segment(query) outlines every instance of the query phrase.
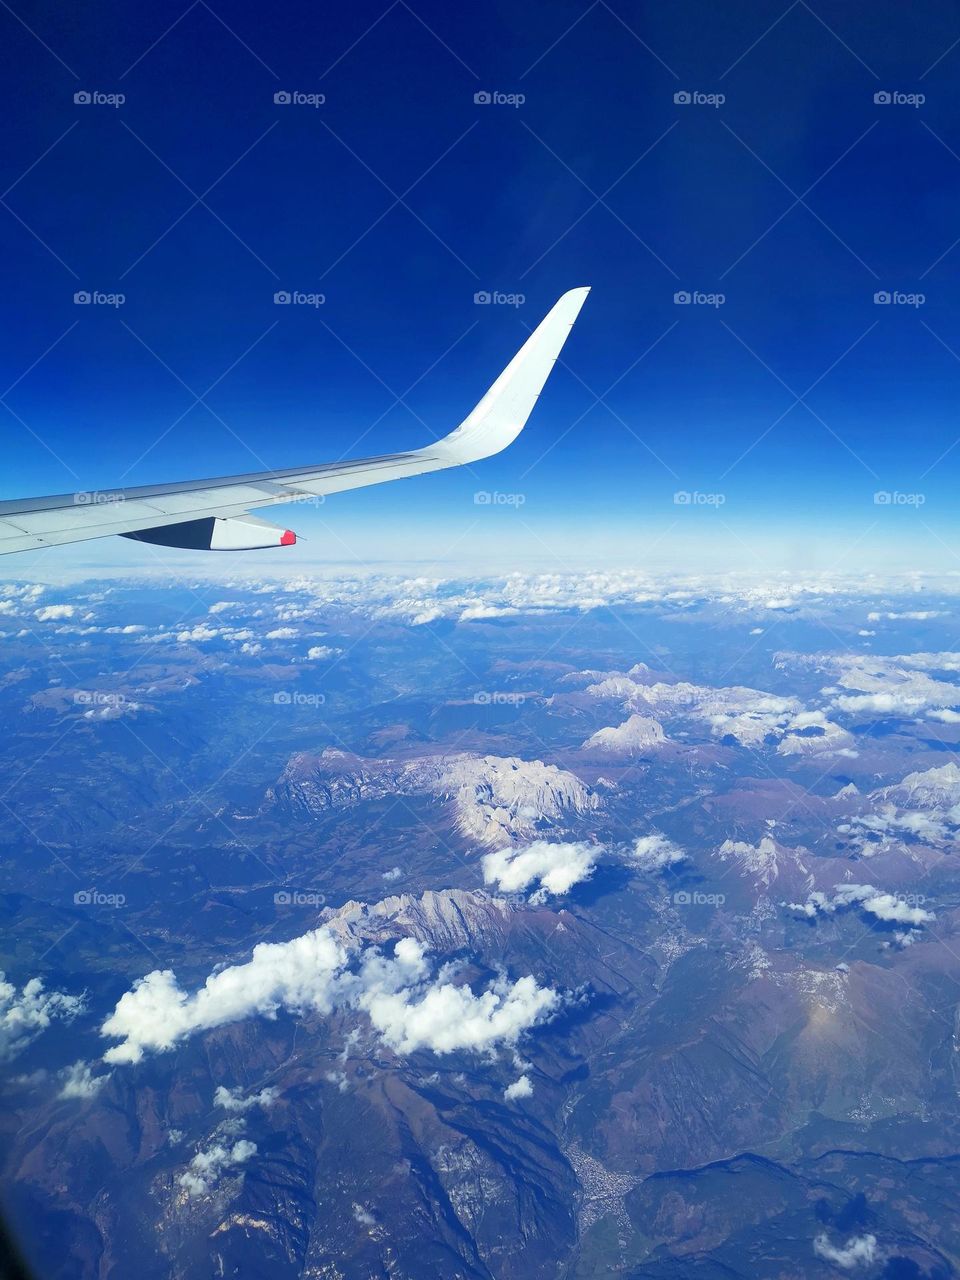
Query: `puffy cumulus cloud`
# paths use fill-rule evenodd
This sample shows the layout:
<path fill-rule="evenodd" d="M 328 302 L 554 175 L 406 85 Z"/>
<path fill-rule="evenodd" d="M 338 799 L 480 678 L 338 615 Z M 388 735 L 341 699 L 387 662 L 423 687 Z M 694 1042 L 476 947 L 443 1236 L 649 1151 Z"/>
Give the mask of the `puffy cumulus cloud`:
<path fill-rule="evenodd" d="M 535 884 L 539 886 L 532 900 L 542 901 L 548 896 L 558 896 L 566 893 L 576 884 L 589 878 L 595 870 L 597 856 L 602 850 L 597 846 L 580 842 L 563 842 L 553 843 L 541 840 L 523 847 L 497 850 L 484 856 L 481 862 L 485 884 L 495 884 L 503 892 L 522 893 Z"/>
<path fill-rule="evenodd" d="M 506 1087 L 503 1095 L 506 1100 L 511 1101 L 532 1096 L 533 1090 L 533 1085 L 528 1075 L 524 1074 L 515 1081 Z"/>
<path fill-rule="evenodd" d="M 278 1095 L 276 1088 L 267 1087 L 254 1094 L 245 1095 L 242 1089 L 238 1087 L 234 1089 L 219 1085 L 215 1091 L 213 1101 L 214 1105 L 232 1113 L 243 1113 L 257 1106 L 265 1108 L 272 1106 Z"/>
<path fill-rule="evenodd" d="M 833 708 L 851 715 L 913 717 L 932 709 L 950 708 L 960 704 L 960 686 L 932 676 L 930 672 L 952 673 L 960 670 L 956 654 L 921 653 L 890 656 L 866 654 L 819 654 L 807 655 L 788 653 L 776 655 L 777 666 L 811 668 L 825 672 L 834 677 L 838 686 L 825 688 L 822 693 L 831 697 Z"/>
<path fill-rule="evenodd" d="M 45 992 L 41 978 L 30 979 L 19 992 L 16 986 L 6 981 L 4 973 L 0 972 L 0 1061 L 11 1059 L 24 1049 L 55 1021 L 69 1022 L 81 1012 L 84 1006 L 84 998 L 55 991 Z"/>
<path fill-rule="evenodd" d="M 22 584 L 8 583 L 0 587 L 0 597 L 7 599 L 21 600 L 29 603 L 34 601 L 43 594 L 45 587 L 40 584 Z"/>
<path fill-rule="evenodd" d="M 61 1085 L 58 1095 L 59 1099 L 88 1099 L 96 1095 L 110 1077 L 110 1073 L 94 1076 L 90 1064 L 83 1061 L 79 1061 L 66 1068 L 60 1073 Z"/>
<path fill-rule="evenodd" d="M 894 894 L 871 885 L 845 884 L 836 886 L 832 898 L 821 891 L 811 892 L 804 903 L 787 903 L 785 907 L 795 913 L 811 919 L 822 914 L 831 914 L 850 907 L 857 907 L 885 923 L 895 923 L 915 927 L 934 920 L 936 915 L 919 905 L 924 899 L 918 895 Z"/>
<path fill-rule="evenodd" d="M 357 1010 L 364 1013 L 383 1041 L 400 1055 L 427 1048 L 440 1055 L 458 1050 L 489 1053 L 501 1045 L 514 1046 L 523 1033 L 553 1014 L 561 1005 L 561 995 L 526 976 L 511 982 L 502 974 L 477 995 L 469 986 L 455 984 L 448 968 L 433 977 L 422 945 L 409 937 L 398 940 L 391 956 L 364 945 L 349 952 L 325 926 L 285 943 L 259 943 L 248 963 L 219 969 L 193 995 L 182 990 L 171 971 L 153 971 L 127 991 L 100 1029 L 104 1035 L 122 1041 L 105 1052 L 104 1059 L 112 1063 L 136 1063 L 148 1052 L 162 1052 L 198 1032 L 257 1015 L 274 1016 L 281 1008 L 294 1013 Z M 234 1093 L 218 1094 L 219 1106 Z"/>
<path fill-rule="evenodd" d="M 917 930 L 913 929 L 895 930 L 891 939 L 885 941 L 882 945 L 884 949 L 898 949 L 903 950 L 913 945 L 919 935 Z"/>
<path fill-rule="evenodd" d="M 949 709 L 928 710 L 927 715 L 928 718 L 947 724 L 956 724 L 960 723 L 960 712 Z"/>
<path fill-rule="evenodd" d="M 930 706 L 940 706 L 960 703 L 960 689 L 922 676 L 915 676 L 908 680 L 901 681 L 896 688 L 878 690 L 874 692 L 839 696 L 834 699 L 834 705 L 838 710 L 851 714 L 912 718 Z"/>
<path fill-rule="evenodd" d="M 178 1179 L 179 1185 L 193 1198 L 206 1194 L 213 1190 L 223 1172 L 235 1169 L 247 1162 L 257 1151 L 256 1144 L 246 1139 L 240 1139 L 231 1148 L 218 1143 L 204 1151 L 199 1151 L 190 1162 L 188 1168 Z"/>
<path fill-rule="evenodd" d="M 833 1264 L 844 1270 L 852 1270 L 858 1267 L 871 1265 L 879 1258 L 879 1251 L 876 1237 L 871 1234 L 851 1237 L 842 1245 L 832 1245 L 826 1233 L 822 1233 L 815 1238 L 813 1245 L 815 1254 L 820 1258 Z"/>
<path fill-rule="evenodd" d="M 204 643 L 217 638 L 220 634 L 219 629 L 211 627 L 204 623 L 200 623 L 192 628 L 181 630 L 176 637 L 177 641 L 182 644 L 191 643 Z"/>
<path fill-rule="evenodd" d="M 76 612 L 76 606 L 69 604 L 51 604 L 35 610 L 34 615 L 38 621 L 54 621 L 72 618 Z"/>
<path fill-rule="evenodd" d="M 307 660 L 313 661 L 322 660 L 335 656 L 340 650 L 327 646 L 320 645 L 309 647 L 307 654 Z"/>
<path fill-rule="evenodd" d="M 383 1039 L 396 1052 L 406 1055 L 425 1048 L 441 1055 L 461 1050 L 488 1054 L 501 1045 L 515 1045 L 525 1031 L 555 1014 L 561 999 L 553 989 L 540 987 L 530 974 L 511 983 L 502 975 L 478 996 L 468 987 L 439 979 L 433 983 L 427 982 L 422 946 L 409 937 L 397 943 L 393 960 L 371 959 L 364 967 L 362 989 L 357 1001 Z"/>
<path fill-rule="evenodd" d="M 291 627 L 279 627 L 267 632 L 265 636 L 266 640 L 271 641 L 293 639 L 297 637 L 298 633 L 296 629 Z"/>
<path fill-rule="evenodd" d="M 254 948 L 251 960 L 245 964 L 229 966 L 209 976 L 201 989 L 190 996 L 180 988 L 172 970 L 155 970 L 138 981 L 120 1000 L 101 1028 L 102 1034 L 122 1041 L 105 1052 L 104 1061 L 118 1063 L 139 1061 L 146 1051 L 165 1051 L 190 1035 L 255 1015 L 274 1016 L 280 1010 L 329 1012 L 335 998 L 335 983 L 346 961 L 346 952 L 326 929 L 320 928 L 285 943 L 260 943 Z"/>
<path fill-rule="evenodd" d="M 679 846 L 661 833 L 653 833 L 643 837 L 639 837 L 635 840 L 629 855 L 630 862 L 641 870 L 647 872 L 661 871 L 685 861 L 687 855 Z"/>
<path fill-rule="evenodd" d="M 105 628 L 104 634 L 113 635 L 139 635 L 145 633 L 147 630 L 146 626 L 139 624 L 129 624 L 125 625 L 118 625 Z"/>
<path fill-rule="evenodd" d="M 232 601 L 225 601 L 221 600 L 210 605 L 208 610 L 209 614 L 214 615 L 220 614 L 239 607 L 239 603 Z"/>

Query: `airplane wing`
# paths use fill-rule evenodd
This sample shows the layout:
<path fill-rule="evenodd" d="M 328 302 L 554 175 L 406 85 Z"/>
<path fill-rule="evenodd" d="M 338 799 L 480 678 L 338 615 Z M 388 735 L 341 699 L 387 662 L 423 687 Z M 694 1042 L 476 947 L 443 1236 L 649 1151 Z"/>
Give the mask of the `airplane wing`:
<path fill-rule="evenodd" d="M 243 550 L 295 544 L 295 534 L 248 514 L 254 509 L 316 497 L 470 463 L 501 451 L 516 438 L 528 419 L 590 288 L 572 289 L 560 298 L 461 425 L 435 443 L 409 452 L 304 467 L 203 480 L 0 502 L 0 554 L 14 553 L 116 534 L 161 545 L 210 550 Z"/>

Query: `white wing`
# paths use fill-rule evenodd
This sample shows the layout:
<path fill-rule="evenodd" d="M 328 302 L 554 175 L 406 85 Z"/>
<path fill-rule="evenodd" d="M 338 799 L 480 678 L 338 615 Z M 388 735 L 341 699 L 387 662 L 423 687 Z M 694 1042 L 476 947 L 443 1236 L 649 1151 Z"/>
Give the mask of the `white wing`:
<path fill-rule="evenodd" d="M 590 289 L 577 287 L 561 297 L 462 424 L 435 444 L 405 453 L 270 472 L 89 493 L 0 502 L 0 555 L 117 534 L 163 545 L 219 550 L 246 549 L 291 544 L 295 535 L 248 514 L 250 510 L 309 497 L 325 495 L 470 463 L 500 451 L 515 439 L 527 421 Z"/>

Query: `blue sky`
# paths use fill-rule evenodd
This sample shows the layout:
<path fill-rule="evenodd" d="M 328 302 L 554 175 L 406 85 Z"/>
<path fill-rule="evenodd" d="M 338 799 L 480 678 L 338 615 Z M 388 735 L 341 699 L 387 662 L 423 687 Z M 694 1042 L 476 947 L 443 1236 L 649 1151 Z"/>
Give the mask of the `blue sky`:
<path fill-rule="evenodd" d="M 470 7 L 427 2 L 262 6 L 199 0 L 136 11 L 112 2 L 69 15 L 53 5 L 1 12 L 5 133 L 1 205 L 5 497 L 283 467 L 416 445 L 455 426 L 557 296 L 575 284 L 594 291 L 528 429 L 512 449 L 475 469 L 342 496 L 317 511 L 290 509 L 288 521 L 305 534 L 304 559 L 496 557 L 728 565 L 960 567 L 956 495 L 960 341 L 957 289 L 960 180 L 959 20 L 948 4 L 847 6 L 588 3 Z M 61 553 L 66 562 L 138 564 L 144 551 L 113 540 Z M 477 507 L 477 490 L 523 495 L 521 506 Z M 324 294 L 323 306 L 274 304 L 277 290 Z M 74 304 L 79 290 L 125 295 L 122 306 Z M 274 103 L 280 91 L 326 95 L 322 106 Z M 74 103 L 76 91 L 126 95 L 122 105 Z M 474 303 L 479 291 L 524 295 L 522 305 Z M 676 292 L 724 295 L 722 304 L 674 302 Z M 478 92 L 524 96 L 522 104 L 474 102 Z M 874 101 L 877 93 L 924 96 L 922 103 Z M 677 491 L 723 498 L 678 506 Z M 924 298 L 877 305 L 876 292 Z M 725 100 L 675 102 L 678 92 Z M 878 490 L 904 499 L 878 506 Z"/>

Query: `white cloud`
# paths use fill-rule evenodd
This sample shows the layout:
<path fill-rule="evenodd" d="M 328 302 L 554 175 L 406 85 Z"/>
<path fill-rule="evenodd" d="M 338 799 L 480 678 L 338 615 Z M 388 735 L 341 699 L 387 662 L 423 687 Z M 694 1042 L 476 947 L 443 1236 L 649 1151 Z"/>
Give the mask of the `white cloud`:
<path fill-rule="evenodd" d="M 832 914 L 840 910 L 857 906 L 884 923 L 897 923 L 915 927 L 934 920 L 936 915 L 918 904 L 923 899 L 916 896 L 896 895 L 871 885 L 837 884 L 832 898 L 821 891 L 811 892 L 804 903 L 785 903 L 788 909 L 807 918 L 813 918 L 821 914 Z"/>
<path fill-rule="evenodd" d="M 370 958 L 364 966 L 363 989 L 358 1001 L 385 1042 L 398 1053 L 409 1054 L 424 1048 L 441 1055 L 463 1049 L 484 1054 L 503 1044 L 514 1045 L 525 1031 L 552 1015 L 561 1003 L 556 991 L 540 987 L 532 976 L 525 976 L 511 983 L 502 975 L 478 996 L 468 987 L 441 981 L 426 983 L 422 946 L 412 939 L 404 939 L 396 944 L 394 960 Z"/>
<path fill-rule="evenodd" d="M 79 1061 L 66 1068 L 61 1073 L 62 1086 L 57 1097 L 64 1099 L 88 1099 L 95 1095 L 110 1077 L 110 1073 L 99 1076 L 93 1076 L 90 1064 L 83 1061 Z"/>
<path fill-rule="evenodd" d="M 12 1058 L 24 1049 L 56 1020 L 69 1022 L 82 1010 L 84 1003 L 83 997 L 54 991 L 45 992 L 41 978 L 30 979 L 19 993 L 14 985 L 6 981 L 4 973 L 0 972 L 0 1061 Z"/>
<path fill-rule="evenodd" d="M 334 656 L 339 650 L 326 646 L 313 646 L 308 649 L 307 656 L 307 660 L 322 660 Z"/>
<path fill-rule="evenodd" d="M 238 602 L 226 601 L 219 601 L 210 605 L 208 612 L 213 615 L 219 614 L 235 608 L 239 607 Z"/>
<path fill-rule="evenodd" d="M 179 643 L 202 643 L 217 638 L 220 633 L 218 629 L 210 627 L 203 622 L 190 629 L 185 629 L 179 632 L 176 638 Z"/>
<path fill-rule="evenodd" d="M 876 1236 L 869 1234 L 851 1237 L 843 1246 L 835 1246 L 830 1243 L 826 1233 L 822 1233 L 814 1239 L 814 1251 L 817 1256 L 845 1270 L 851 1270 L 862 1265 L 870 1265 L 876 1261 L 879 1255 Z"/>
<path fill-rule="evenodd" d="M 36 610 L 34 616 L 40 621 L 51 621 L 72 618 L 76 611 L 75 606 L 68 604 L 58 604 L 52 605 L 44 606 Z"/>
<path fill-rule="evenodd" d="M 222 1172 L 240 1166 L 257 1153 L 257 1144 L 242 1138 L 230 1148 L 218 1144 L 204 1151 L 200 1151 L 193 1157 L 187 1170 L 178 1179 L 179 1185 L 184 1188 L 190 1197 L 197 1197 L 207 1193 L 214 1188 Z"/>
<path fill-rule="evenodd" d="M 663 834 L 655 833 L 635 839 L 629 860 L 642 871 L 660 871 L 684 861 L 687 855 L 681 848 Z"/>
<path fill-rule="evenodd" d="M 297 637 L 298 633 L 296 629 L 289 627 L 280 627 L 267 632 L 265 636 L 265 640 L 279 640 L 292 639 Z"/>
<path fill-rule="evenodd" d="M 257 1093 L 245 1096 L 242 1089 L 238 1087 L 233 1089 L 223 1086 L 218 1086 L 214 1093 L 213 1104 L 229 1112 L 238 1113 L 246 1112 L 256 1106 L 267 1107 L 272 1106 L 279 1092 L 274 1088 L 267 1087 Z"/>
<path fill-rule="evenodd" d="M 532 1095 L 533 1091 L 533 1086 L 528 1076 L 524 1074 L 504 1089 L 504 1098 L 509 1101 L 528 1097 Z"/>
<path fill-rule="evenodd" d="M 541 901 L 548 895 L 563 895 L 576 884 L 589 878 L 595 869 L 597 855 L 603 850 L 598 846 L 579 842 L 565 842 L 553 843 L 541 840 L 520 848 L 506 848 L 484 855 L 481 862 L 485 884 L 495 883 L 502 892 L 522 892 L 535 883 L 540 886 L 534 898 Z"/>
<path fill-rule="evenodd" d="M 453 984 L 446 969 L 433 978 L 422 945 L 410 938 L 399 939 L 390 957 L 371 947 L 359 947 L 352 956 L 325 926 L 285 943 L 260 943 L 249 962 L 217 970 L 193 995 L 182 990 L 171 971 L 154 971 L 136 983 L 102 1025 L 102 1034 L 122 1041 L 105 1052 L 104 1060 L 112 1063 L 137 1062 L 148 1052 L 165 1051 L 195 1033 L 253 1016 L 274 1016 L 280 1008 L 296 1013 L 356 1009 L 364 1012 L 384 1042 L 404 1055 L 425 1048 L 441 1054 L 461 1049 L 487 1053 L 502 1044 L 513 1045 L 524 1032 L 554 1013 L 562 1001 L 557 992 L 526 976 L 511 983 L 503 974 L 476 995 L 469 986 Z"/>
<path fill-rule="evenodd" d="M 226 967 L 210 975 L 201 989 L 191 996 L 181 989 L 172 970 L 155 970 L 134 984 L 133 989 L 124 994 L 101 1028 L 103 1035 L 122 1040 L 103 1055 L 107 1062 L 138 1062 L 146 1051 L 165 1051 L 192 1034 L 258 1014 L 273 1017 L 279 1009 L 329 1011 L 332 1006 L 335 982 L 346 961 L 345 951 L 323 927 L 284 943 L 260 943 L 254 948 L 250 962 Z"/>
<path fill-rule="evenodd" d="M 960 705 L 960 687 L 925 673 L 932 671 L 958 671 L 957 654 L 920 653 L 891 656 L 860 654 L 782 654 L 777 657 L 778 666 L 790 665 L 826 671 L 836 678 L 842 692 L 834 688 L 823 689 L 822 693 L 831 695 L 836 709 L 852 715 L 913 717 L 931 708 L 938 709 Z"/>

